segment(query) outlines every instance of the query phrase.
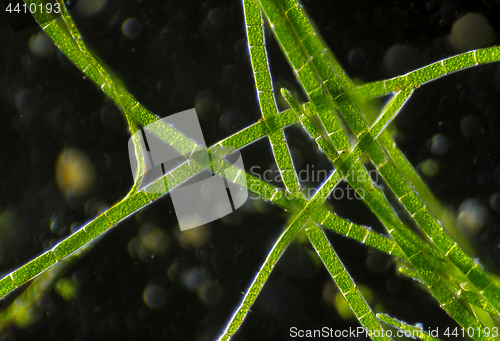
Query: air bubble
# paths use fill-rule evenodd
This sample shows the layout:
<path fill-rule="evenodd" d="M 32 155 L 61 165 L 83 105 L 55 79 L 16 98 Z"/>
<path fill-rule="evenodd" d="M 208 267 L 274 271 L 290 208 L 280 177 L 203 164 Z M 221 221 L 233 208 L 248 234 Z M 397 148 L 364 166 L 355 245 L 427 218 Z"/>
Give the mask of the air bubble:
<path fill-rule="evenodd" d="M 366 63 L 366 56 L 363 50 L 359 48 L 354 48 L 356 49 L 351 50 L 348 55 L 348 60 L 351 66 L 352 66 L 358 69 L 362 69 L 365 67 Z"/>
<path fill-rule="evenodd" d="M 130 18 L 124 21 L 122 25 L 122 30 L 125 35 L 126 36 L 130 38 L 135 38 L 139 36 L 141 32 L 142 28 L 140 22 L 135 19 Z"/>
<path fill-rule="evenodd" d="M 490 198 L 489 204 L 492 209 L 498 212 L 500 212 L 500 192 L 495 192 Z"/>
<path fill-rule="evenodd" d="M 462 119 L 460 123 L 460 127 L 463 133 L 466 138 L 475 137 L 481 134 L 483 129 L 479 120 L 479 119 L 473 116 L 467 116 Z"/>
<path fill-rule="evenodd" d="M 434 135 L 431 141 L 431 152 L 436 156 L 441 156 L 445 154 L 448 150 L 450 145 L 448 138 L 446 136 L 439 134 L 435 135 Z"/>
<path fill-rule="evenodd" d="M 495 37 L 493 29 L 486 18 L 480 14 L 476 13 L 468 13 L 456 21 L 453 25 L 449 39 L 452 46 L 457 52 L 463 52 L 488 46 L 493 43 Z"/>
<path fill-rule="evenodd" d="M 205 225 L 201 225 L 184 231 L 178 231 L 178 241 L 181 246 L 186 249 L 195 248 L 201 245 L 205 244 L 210 240 L 211 234 L 211 230 Z"/>
<path fill-rule="evenodd" d="M 475 233 L 484 225 L 487 220 L 488 216 L 488 211 L 486 207 L 477 199 L 471 199 L 464 201 L 459 209 L 458 221 L 459 225 L 465 229 L 469 232 Z"/>
<path fill-rule="evenodd" d="M 222 287 L 218 284 L 210 281 L 204 281 L 198 288 L 197 292 L 200 299 L 207 305 L 214 305 L 219 302 L 223 295 L 223 291 Z"/>
<path fill-rule="evenodd" d="M 35 55 L 39 57 L 50 57 L 54 50 L 54 45 L 52 42 L 42 30 L 40 32 L 32 36 L 29 42 L 29 47 L 31 52 Z"/>
<path fill-rule="evenodd" d="M 201 282 L 202 278 L 200 270 L 196 268 L 193 268 L 183 274 L 182 279 L 183 282 L 186 287 L 191 290 L 196 290 L 199 286 Z"/>
<path fill-rule="evenodd" d="M 217 8 L 211 9 L 208 15 L 208 19 L 211 24 L 217 26 L 223 24 L 224 20 L 224 15 L 223 11 Z"/>
<path fill-rule="evenodd" d="M 413 70 L 417 68 L 422 65 L 422 60 L 420 52 L 414 47 L 409 45 L 400 44 L 396 44 L 389 48 L 385 53 L 383 59 L 383 66 L 385 70 L 389 76 L 396 76 L 401 75 L 409 71 Z"/>
<path fill-rule="evenodd" d="M 77 149 L 71 148 L 63 151 L 59 156 L 56 163 L 56 179 L 60 189 L 65 192 L 69 196 L 80 196 L 90 191 L 94 185 L 96 177 L 94 167 L 87 155 Z"/>
<path fill-rule="evenodd" d="M 83 1 L 79 1 L 77 6 L 75 6 L 74 11 L 81 16 L 88 17 L 92 16 L 99 13 L 105 6 L 107 2 L 107 0 L 87 0 Z"/>
<path fill-rule="evenodd" d="M 162 307 L 166 300 L 166 293 L 164 289 L 160 286 L 152 284 L 148 285 L 144 291 L 143 296 L 143 300 L 147 307 L 151 308 L 152 309 L 157 309 Z"/>

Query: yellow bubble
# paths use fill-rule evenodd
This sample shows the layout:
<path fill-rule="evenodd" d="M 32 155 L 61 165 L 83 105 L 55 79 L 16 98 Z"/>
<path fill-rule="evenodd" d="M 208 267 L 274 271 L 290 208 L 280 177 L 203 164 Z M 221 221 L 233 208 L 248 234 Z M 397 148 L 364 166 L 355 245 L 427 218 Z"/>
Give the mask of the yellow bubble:
<path fill-rule="evenodd" d="M 463 52 L 488 46 L 493 43 L 495 38 L 493 29 L 486 18 L 480 14 L 476 13 L 468 13 L 456 21 L 453 25 L 450 37 L 451 46 L 458 52 Z"/>
<path fill-rule="evenodd" d="M 168 234 L 161 229 L 156 227 L 149 224 L 145 224 L 141 229 L 139 233 L 139 236 L 132 239 L 129 244 L 129 251 L 131 254 L 139 256 L 141 260 L 145 261 L 157 255 L 162 255 L 167 248 L 169 243 L 169 239 Z"/>
<path fill-rule="evenodd" d="M 435 177 L 439 172 L 439 166 L 437 162 L 432 159 L 429 159 L 421 163 L 421 171 L 428 177 Z"/>
<path fill-rule="evenodd" d="M 352 320 L 356 319 L 356 318 L 349 305 L 342 294 L 335 285 L 336 284 L 332 283 L 324 286 L 323 291 L 323 296 L 325 300 L 337 310 L 342 319 L 347 320 Z M 370 289 L 363 285 L 359 285 L 358 288 L 368 305 L 371 305 L 373 302 L 373 295 Z"/>
<path fill-rule="evenodd" d="M 82 152 L 74 148 L 70 148 L 63 151 L 59 156 L 56 162 L 56 177 L 57 183 L 60 189 L 70 196 L 80 196 L 88 192 L 93 188 L 95 181 L 95 177 L 96 177 L 94 168 L 88 157 Z"/>
<path fill-rule="evenodd" d="M 180 245 L 185 248 L 195 248 L 206 243 L 210 240 L 211 233 L 209 227 L 202 225 L 195 228 L 189 229 L 184 231 L 180 231 L 178 235 L 178 240 Z"/>

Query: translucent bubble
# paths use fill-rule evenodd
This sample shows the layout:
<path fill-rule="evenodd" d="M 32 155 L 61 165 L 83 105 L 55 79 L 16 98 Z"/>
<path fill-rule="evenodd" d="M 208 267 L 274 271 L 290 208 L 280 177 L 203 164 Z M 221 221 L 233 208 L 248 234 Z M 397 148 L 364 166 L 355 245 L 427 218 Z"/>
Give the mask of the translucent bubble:
<path fill-rule="evenodd" d="M 232 110 L 225 112 L 221 117 L 219 122 L 219 126 L 223 129 L 228 132 L 233 132 L 238 126 L 238 120 L 240 116 L 241 118 L 241 113 L 237 110 Z"/>
<path fill-rule="evenodd" d="M 56 162 L 56 178 L 59 188 L 68 195 L 73 196 L 80 196 L 90 191 L 93 187 L 96 177 L 94 168 L 89 158 L 82 152 L 74 148 L 70 148 L 63 151 L 59 156 Z"/>
<path fill-rule="evenodd" d="M 208 242 L 211 236 L 211 232 L 210 228 L 205 225 L 201 225 L 194 228 L 183 231 L 179 231 L 178 237 L 178 241 L 181 246 L 185 248 L 195 248 Z"/>
<path fill-rule="evenodd" d="M 152 309 L 157 309 L 162 307 L 166 300 L 166 293 L 164 289 L 160 286 L 152 284 L 151 284 L 146 287 L 146 288 L 143 293 L 143 300 L 147 307 L 151 308 Z"/>
<path fill-rule="evenodd" d="M 155 254 L 159 255 L 163 254 L 166 250 L 168 246 L 169 242 L 169 238 L 167 233 L 161 229 L 149 224 L 145 224 L 141 229 L 138 237 L 133 238 L 130 242 L 128 248 L 130 253 L 138 256 L 141 260 L 146 261 L 152 258 Z"/>
<path fill-rule="evenodd" d="M 125 127 L 124 121 L 118 108 L 114 105 L 107 105 L 101 109 L 100 115 L 102 123 L 109 129 L 116 131 L 124 131 Z"/>
<path fill-rule="evenodd" d="M 194 268 L 190 270 L 185 272 L 182 277 L 182 280 L 185 286 L 191 290 L 196 290 L 200 284 L 202 279 L 201 273 L 199 269 L 198 268 Z"/>
<path fill-rule="evenodd" d="M 486 18 L 480 14 L 476 13 L 467 13 L 453 24 L 452 30 L 449 39 L 452 46 L 457 52 L 463 52 L 488 46 L 493 43 L 495 37 L 493 29 Z"/>
<path fill-rule="evenodd" d="M 40 32 L 32 36 L 29 42 L 29 47 L 31 52 L 35 55 L 41 57 L 50 57 L 54 50 L 54 45 L 44 32 L 40 31 Z"/>
<path fill-rule="evenodd" d="M 208 19 L 212 25 L 221 25 L 224 21 L 224 12 L 221 10 L 217 8 L 211 9 L 208 15 Z"/>
<path fill-rule="evenodd" d="M 434 135 L 431 141 L 431 151 L 435 156 L 439 156 L 443 155 L 448 151 L 450 143 L 447 137 L 443 135 L 439 134 L 435 135 Z"/>
<path fill-rule="evenodd" d="M 360 69 L 364 68 L 366 64 L 366 58 L 365 54 L 363 50 L 359 48 L 355 48 L 350 51 L 348 55 L 348 60 L 351 66 Z"/>
<path fill-rule="evenodd" d="M 498 212 L 500 212 L 500 192 L 495 192 L 490 198 L 490 202 L 489 200 L 490 206 L 491 208 Z"/>
<path fill-rule="evenodd" d="M 164 81 L 160 81 L 157 85 L 157 89 L 160 94 L 167 95 L 169 93 L 169 89 L 168 82 L 163 80 Z"/>
<path fill-rule="evenodd" d="M 497 184 L 500 185 L 500 167 L 497 167 L 495 171 L 493 177 L 494 175 L 494 179 L 495 179 Z"/>
<path fill-rule="evenodd" d="M 28 116 L 33 115 L 37 110 L 39 106 L 39 98 L 35 92 L 28 89 L 24 89 L 15 94 L 15 102 L 16 106 L 21 113 Z"/>
<path fill-rule="evenodd" d="M 421 55 L 419 51 L 414 47 L 409 45 L 400 44 L 396 44 L 389 48 L 385 53 L 383 59 L 383 66 L 386 71 L 390 76 L 394 76 L 401 75 L 407 72 L 417 68 L 422 65 Z"/>
<path fill-rule="evenodd" d="M 486 207 L 482 205 L 478 199 L 470 199 L 465 201 L 461 205 L 459 209 L 458 222 L 460 226 L 464 228 L 470 232 L 476 232 L 484 225 L 488 218 L 488 211 Z"/>
<path fill-rule="evenodd" d="M 86 1 L 82 1 L 78 2 L 78 4 L 74 9 L 74 11 L 78 14 L 82 16 L 89 17 L 101 11 L 105 6 L 107 2 L 107 0 L 84 0 Z"/>
<path fill-rule="evenodd" d="M 215 113 L 216 113 L 216 104 L 210 97 L 207 93 L 203 92 L 201 92 L 197 97 L 196 99 L 195 106 L 196 111 L 200 118 L 201 117 L 206 118 Z"/>
<path fill-rule="evenodd" d="M 479 119 L 473 116 L 467 116 L 463 118 L 462 119 L 460 123 L 460 127 L 463 133 L 466 138 L 474 137 L 480 135 L 482 132 L 482 128 L 481 123 Z"/>
<path fill-rule="evenodd" d="M 124 21 L 122 25 L 122 30 L 125 35 L 126 36 L 130 38 L 135 38 L 139 36 L 141 32 L 142 28 L 140 23 L 138 20 L 134 19 L 131 18 Z"/>
<path fill-rule="evenodd" d="M 62 225 L 59 220 L 56 214 L 53 214 L 50 219 L 49 225 L 52 232 L 56 234 L 60 232 L 60 230 L 62 227 Z"/>
<path fill-rule="evenodd" d="M 19 219 L 14 210 L 12 209 L 7 209 L 0 212 L 0 252 L 2 253 L 6 251 L 8 246 L 12 245 L 11 242 L 17 230 L 11 227 L 20 225 Z"/>
<path fill-rule="evenodd" d="M 200 299 L 202 301 L 207 305 L 214 305 L 219 302 L 223 295 L 223 288 L 219 284 L 209 281 L 204 281 L 198 288 L 197 292 Z"/>

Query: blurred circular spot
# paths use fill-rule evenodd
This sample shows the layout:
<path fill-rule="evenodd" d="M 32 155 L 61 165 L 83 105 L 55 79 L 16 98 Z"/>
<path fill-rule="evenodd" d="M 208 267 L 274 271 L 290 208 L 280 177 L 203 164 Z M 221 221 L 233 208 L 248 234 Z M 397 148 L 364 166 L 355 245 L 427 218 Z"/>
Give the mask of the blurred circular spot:
<path fill-rule="evenodd" d="M 205 225 L 201 225 L 184 231 L 179 231 L 178 237 L 178 241 L 181 246 L 185 248 L 195 248 L 206 243 L 210 240 L 211 234 L 209 227 Z"/>
<path fill-rule="evenodd" d="M 422 60 L 420 52 L 414 47 L 409 45 L 401 44 L 396 44 L 391 47 L 385 52 L 382 63 L 385 70 L 390 76 L 395 76 L 404 74 L 421 66 Z"/>
<path fill-rule="evenodd" d="M 124 121 L 120 112 L 118 108 L 114 105 L 108 105 L 101 109 L 100 116 L 102 123 L 109 129 L 115 131 L 123 131 L 126 127 Z"/>
<path fill-rule="evenodd" d="M 161 229 L 149 224 L 146 224 L 140 229 L 139 236 L 131 240 L 129 244 L 129 252 L 138 256 L 141 260 L 146 261 L 152 258 L 156 254 L 163 254 L 166 250 L 168 246 L 169 242 L 168 234 Z"/>
<path fill-rule="evenodd" d="M 493 175 L 495 180 L 498 185 L 500 185 L 500 167 L 497 167 L 495 171 L 494 170 L 494 175 Z"/>
<path fill-rule="evenodd" d="M 360 48 L 356 48 L 352 50 L 351 50 L 348 55 L 348 60 L 351 65 L 352 66 L 358 69 L 361 69 L 365 67 L 366 63 L 366 57 L 364 51 Z"/>
<path fill-rule="evenodd" d="M 449 148 L 450 144 L 448 139 L 446 136 L 439 134 L 432 136 L 431 145 L 431 152 L 436 156 L 441 156 L 445 154 Z"/>
<path fill-rule="evenodd" d="M 336 294 L 334 302 L 335 307 L 340 316 L 345 320 L 353 320 L 357 318 L 352 311 L 348 303 L 340 291 L 339 290 Z M 359 285 L 358 287 L 366 302 L 369 306 L 373 300 L 373 295 L 370 289 L 363 285 Z"/>
<path fill-rule="evenodd" d="M 54 50 L 54 45 L 44 32 L 40 31 L 40 32 L 32 36 L 29 42 L 29 46 L 30 50 L 35 56 L 42 57 L 50 57 Z"/>
<path fill-rule="evenodd" d="M 453 48 L 458 52 L 463 52 L 488 46 L 493 43 L 495 37 L 494 32 L 488 21 L 483 15 L 476 13 L 467 13 L 453 24 L 450 37 L 450 42 Z"/>
<path fill-rule="evenodd" d="M 475 137 L 481 134 L 482 132 L 482 128 L 481 123 L 479 119 L 473 116 L 467 116 L 463 118 L 462 119 L 460 123 L 460 127 L 463 133 L 466 138 Z"/>
<path fill-rule="evenodd" d="M 207 96 L 203 96 L 196 100 L 195 104 L 195 108 L 198 115 L 205 118 L 216 112 L 216 104 L 212 99 Z"/>
<path fill-rule="evenodd" d="M 160 81 L 157 85 L 157 89 L 160 94 L 167 95 L 169 93 L 169 89 L 168 84 L 166 81 Z"/>
<path fill-rule="evenodd" d="M 98 13 L 99 12 L 104 8 L 107 2 L 106 0 L 86 0 L 84 1 L 79 1 L 77 6 L 75 6 L 74 11 L 78 14 L 82 16 L 88 17 Z"/>
<path fill-rule="evenodd" d="M 70 148 L 63 151 L 59 156 L 56 162 L 56 180 L 60 189 L 70 196 L 79 196 L 88 192 L 93 188 L 96 176 L 94 168 L 88 157 L 82 152 L 74 148 Z"/>
<path fill-rule="evenodd" d="M 233 132 L 237 129 L 238 129 L 241 123 L 240 117 L 241 119 L 242 113 L 237 109 L 235 110 L 230 110 L 226 112 L 222 115 L 220 119 L 219 124 L 221 128 L 228 132 Z"/>
<path fill-rule="evenodd" d="M 21 113 L 25 115 L 29 116 L 35 113 L 39 105 L 39 99 L 37 95 L 34 91 L 28 89 L 24 89 L 15 94 L 15 102 L 16 106 Z"/>
<path fill-rule="evenodd" d="M 197 292 L 200 299 L 202 301 L 207 305 L 214 305 L 219 302 L 223 295 L 223 288 L 219 284 L 209 281 L 204 281 L 198 288 Z"/>
<path fill-rule="evenodd" d="M 215 8 L 209 11 L 208 18 L 209 22 L 213 25 L 219 25 L 223 24 L 225 17 L 224 19 L 224 15 L 223 11 L 217 8 Z"/>
<path fill-rule="evenodd" d="M 128 19 L 123 22 L 122 26 L 122 30 L 125 35 L 126 36 L 130 38 L 135 38 L 139 36 L 141 32 L 142 28 L 140 23 L 138 20 L 134 19 Z"/>
<path fill-rule="evenodd" d="M 14 226 L 21 226 L 22 224 L 19 218 L 14 210 L 10 208 L 6 208 L 6 209 L 0 212 L 0 257 L 0 264 L 4 264 L 3 261 L 3 256 L 8 254 L 10 248 L 16 247 L 14 242 L 13 244 L 13 238 L 18 230 L 11 228 Z"/>
<path fill-rule="evenodd" d="M 193 268 L 192 270 L 186 271 L 182 274 L 182 281 L 187 288 L 191 290 L 197 290 L 197 289 L 201 283 L 202 277 L 200 270 L 197 268 Z"/>
<path fill-rule="evenodd" d="M 49 226 L 50 226 L 50 230 L 55 234 L 59 234 L 61 231 L 63 227 L 63 226 L 58 218 L 59 217 L 55 214 L 53 214 L 50 219 Z"/>
<path fill-rule="evenodd" d="M 166 293 L 164 289 L 157 285 L 151 284 L 146 287 L 146 288 L 143 293 L 143 300 L 146 306 L 152 309 L 157 309 L 162 307 L 166 300 Z"/>
<path fill-rule="evenodd" d="M 478 231 L 482 227 L 486 221 L 488 217 L 488 211 L 486 207 L 482 205 L 478 199 L 470 199 L 465 201 L 461 205 L 459 209 L 458 222 L 460 226 L 468 231 L 473 233 Z"/>
<path fill-rule="evenodd" d="M 422 173 L 428 177 L 433 177 L 439 174 L 439 167 L 438 163 L 434 160 L 433 159 L 429 159 L 427 160 L 426 160 L 420 164 L 420 169 Z"/>
<path fill-rule="evenodd" d="M 496 192 L 490 197 L 490 201 L 489 202 L 492 209 L 498 212 L 500 212 L 500 192 Z"/>

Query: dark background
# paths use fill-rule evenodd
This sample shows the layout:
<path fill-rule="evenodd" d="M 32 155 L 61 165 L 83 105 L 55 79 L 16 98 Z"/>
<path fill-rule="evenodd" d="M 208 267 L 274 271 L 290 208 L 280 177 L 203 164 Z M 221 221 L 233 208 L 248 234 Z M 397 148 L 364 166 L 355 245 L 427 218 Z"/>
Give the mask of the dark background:
<path fill-rule="evenodd" d="M 4 326 L 0 333 L 5 340 L 53 339 L 58 340 L 215 340 L 224 327 L 289 217 L 283 210 L 266 203 L 251 203 L 225 218 L 208 225 L 209 240 L 198 247 L 181 247 L 180 232 L 169 196 L 129 218 L 101 239 L 91 252 L 77 262 L 63 275 L 78 287 L 78 297 L 69 303 L 51 289 L 35 306 L 37 319 L 24 328 Z M 41 30 L 35 27 L 13 33 L 3 10 L 0 16 L 0 106 L 3 130 L 0 139 L 0 214 L 8 212 L 0 221 L 0 271 L 6 274 L 35 257 L 96 216 L 99 208 L 110 206 L 124 197 L 132 185 L 127 149 L 128 133 L 118 110 L 107 97 L 56 49 L 42 56 L 31 53 L 28 42 Z M 212 144 L 257 121 L 260 117 L 245 39 L 242 6 L 239 1 L 125 1 L 107 0 L 101 11 L 89 17 L 72 10 L 75 21 L 91 51 L 125 83 L 130 92 L 151 111 L 163 117 L 196 106 L 207 144 Z M 484 266 L 498 275 L 500 263 L 500 224 L 499 205 L 489 205 L 490 196 L 500 191 L 499 115 L 500 65 L 494 63 L 454 74 L 419 88 L 396 120 L 397 143 L 415 167 L 432 156 L 428 142 L 437 133 L 448 137 L 451 150 L 436 159 L 441 169 L 436 177 L 424 179 L 443 204 L 456 212 L 466 199 L 478 199 L 487 209 L 488 219 L 483 228 L 468 236 Z M 500 31 L 500 5 L 494 1 L 472 2 L 450 1 L 359 1 L 303 1 L 304 7 L 347 72 L 359 82 L 388 78 L 454 54 L 447 41 L 453 22 L 468 12 L 478 12 L 487 17 L 496 34 Z M 301 329 L 358 327 L 356 320 L 345 321 L 323 297 L 324 285 L 333 281 L 311 253 L 312 247 L 300 242 L 293 244 L 281 260 L 234 340 L 288 340 L 290 326 Z M 374 311 L 384 312 L 411 323 L 422 322 L 426 328 L 456 326 L 432 297 L 410 280 L 399 276 L 393 260 L 334 233 L 326 233 L 356 282 L 372 289 Z M 94 188 L 83 197 L 67 198 L 54 181 L 57 156 L 68 147 L 78 148 L 90 158 L 98 176 Z M 285 129 L 299 170 L 312 163 L 325 170 L 330 167 L 297 126 Z M 155 226 L 169 242 L 165 250 L 147 259 L 129 251 L 131 242 L 145 226 Z M 298 90 L 294 77 L 272 35 L 267 36 L 274 86 Z M 263 139 L 242 150 L 246 168 L 256 165 L 272 170 L 273 160 L 267 140 Z M 331 203 L 340 215 L 379 230 L 381 226 L 359 202 Z M 144 305 L 143 290 L 152 284 L 162 288 L 167 298 L 158 310 Z M 383 66 L 384 55 L 395 44 L 405 44 L 408 48 L 392 69 Z M 126 37 L 121 24 L 128 18 L 137 19 L 139 34 L 134 38 Z M 0 303 L 4 309 L 22 292 L 20 288 Z M 461 120 L 471 116 L 472 128 L 462 129 Z M 208 284 L 208 294 L 202 298 L 202 283 Z"/>

